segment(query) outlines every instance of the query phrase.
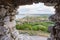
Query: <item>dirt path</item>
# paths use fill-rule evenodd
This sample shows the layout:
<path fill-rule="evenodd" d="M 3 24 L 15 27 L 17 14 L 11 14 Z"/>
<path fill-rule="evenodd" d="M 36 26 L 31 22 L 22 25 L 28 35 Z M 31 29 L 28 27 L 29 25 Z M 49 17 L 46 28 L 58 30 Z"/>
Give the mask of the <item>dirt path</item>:
<path fill-rule="evenodd" d="M 47 37 L 36 36 L 32 36 L 24 35 L 20 35 L 20 40 L 47 40 Z"/>
<path fill-rule="evenodd" d="M 47 40 L 47 37 L 35 36 L 31 36 L 31 39 L 34 40 Z"/>

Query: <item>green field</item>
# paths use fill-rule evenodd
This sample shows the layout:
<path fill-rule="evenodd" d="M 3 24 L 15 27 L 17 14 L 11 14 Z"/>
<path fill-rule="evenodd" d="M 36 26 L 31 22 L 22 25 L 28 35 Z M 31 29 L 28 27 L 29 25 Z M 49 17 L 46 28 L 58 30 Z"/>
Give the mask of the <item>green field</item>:
<path fill-rule="evenodd" d="M 25 30 L 36 31 L 40 31 L 44 32 L 49 33 L 48 31 L 48 27 L 54 24 L 53 22 L 49 21 L 48 17 L 49 18 L 48 14 L 47 16 L 43 15 L 41 16 L 30 17 L 28 16 L 21 19 L 18 20 L 20 21 L 16 21 L 16 29 L 19 30 Z"/>
<path fill-rule="evenodd" d="M 31 23 L 33 22 L 27 23 L 29 22 L 25 22 L 22 24 L 16 24 L 16 29 L 21 30 L 32 30 L 37 31 L 42 30 L 40 31 L 48 32 L 48 26 L 54 23 L 52 22 L 35 22 Z"/>

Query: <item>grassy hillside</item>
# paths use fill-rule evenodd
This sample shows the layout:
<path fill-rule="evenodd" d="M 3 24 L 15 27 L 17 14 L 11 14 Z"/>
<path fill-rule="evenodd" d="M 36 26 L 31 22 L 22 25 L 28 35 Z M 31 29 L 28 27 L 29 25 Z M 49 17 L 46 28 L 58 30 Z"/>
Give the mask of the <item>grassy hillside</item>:
<path fill-rule="evenodd" d="M 46 32 L 48 32 L 48 26 L 54 23 L 50 21 L 49 22 L 48 16 L 39 16 L 31 17 L 27 16 L 21 19 L 18 20 L 20 21 L 16 21 L 17 25 L 16 23 L 16 28 L 19 30 L 29 30 L 40 31 L 40 30 Z"/>
<path fill-rule="evenodd" d="M 54 23 L 50 22 L 40 22 L 28 23 L 26 22 L 22 24 L 17 24 L 16 27 L 18 30 L 32 30 L 37 31 L 42 30 L 40 31 L 48 32 L 48 26 Z"/>

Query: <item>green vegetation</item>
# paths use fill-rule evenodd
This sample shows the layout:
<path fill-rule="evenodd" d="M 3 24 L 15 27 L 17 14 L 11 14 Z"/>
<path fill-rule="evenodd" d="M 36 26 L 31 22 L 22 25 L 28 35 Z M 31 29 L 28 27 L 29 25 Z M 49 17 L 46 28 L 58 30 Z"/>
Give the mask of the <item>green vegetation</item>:
<path fill-rule="evenodd" d="M 53 25 L 53 22 L 49 21 L 48 16 L 43 16 L 31 17 L 27 16 L 29 17 L 25 17 L 21 19 L 18 20 L 20 21 L 16 21 L 17 25 L 16 23 L 16 29 L 20 30 L 24 30 L 37 31 L 42 31 L 48 33 L 48 26 Z"/>
<path fill-rule="evenodd" d="M 50 33 L 48 32 L 48 28 L 51 24 L 53 26 L 54 23 L 50 21 L 49 21 L 48 17 L 51 15 L 47 15 L 43 14 L 44 15 L 33 16 L 29 17 L 31 16 L 27 16 L 23 18 L 19 19 L 16 20 L 16 29 L 20 31 L 19 32 L 20 34 L 24 34 L 35 35 L 40 36 L 47 36 L 48 37 Z"/>
<path fill-rule="evenodd" d="M 16 27 L 18 30 L 30 30 L 37 31 L 41 31 L 48 32 L 48 26 L 54 23 L 50 22 L 33 22 L 27 23 L 29 22 L 25 22 L 22 24 L 17 24 Z"/>

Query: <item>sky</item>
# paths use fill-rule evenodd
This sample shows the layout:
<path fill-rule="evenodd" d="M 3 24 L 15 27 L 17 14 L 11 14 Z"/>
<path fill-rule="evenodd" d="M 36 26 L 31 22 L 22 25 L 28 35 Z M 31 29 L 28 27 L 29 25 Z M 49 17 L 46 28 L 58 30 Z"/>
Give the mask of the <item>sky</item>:
<path fill-rule="evenodd" d="M 54 14 L 55 8 L 54 10 L 54 6 L 47 6 L 43 4 L 45 3 L 37 3 L 39 4 L 32 3 L 34 4 L 30 5 L 19 6 L 18 11 L 19 14 L 17 15 L 18 17 L 16 18 L 18 18 L 20 14 L 26 14 L 24 15 L 31 14 Z"/>

